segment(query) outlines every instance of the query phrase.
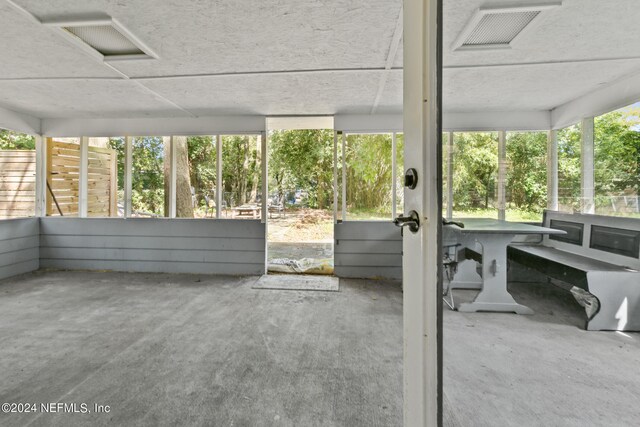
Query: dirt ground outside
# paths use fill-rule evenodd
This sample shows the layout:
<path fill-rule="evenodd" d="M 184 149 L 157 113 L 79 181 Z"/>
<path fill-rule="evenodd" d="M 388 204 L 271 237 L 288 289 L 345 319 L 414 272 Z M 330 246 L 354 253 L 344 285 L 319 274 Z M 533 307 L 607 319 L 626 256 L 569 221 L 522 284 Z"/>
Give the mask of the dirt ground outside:
<path fill-rule="evenodd" d="M 270 272 L 286 273 L 333 274 L 333 216 L 331 211 L 318 209 L 300 208 L 288 208 L 283 214 L 271 213 L 268 224 L 268 268 Z"/>
<path fill-rule="evenodd" d="M 268 235 L 269 242 L 293 243 L 312 242 L 332 243 L 333 239 L 333 215 L 331 211 L 327 210 L 303 208 L 287 208 L 284 214 L 270 213 L 268 229 Z"/>

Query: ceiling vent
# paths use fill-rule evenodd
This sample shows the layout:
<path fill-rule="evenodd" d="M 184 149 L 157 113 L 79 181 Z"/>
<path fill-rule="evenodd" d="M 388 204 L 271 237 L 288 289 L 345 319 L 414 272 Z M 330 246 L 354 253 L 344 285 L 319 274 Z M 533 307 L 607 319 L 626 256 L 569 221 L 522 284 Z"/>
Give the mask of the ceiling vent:
<path fill-rule="evenodd" d="M 67 39 L 90 54 L 106 61 L 142 59 L 158 59 L 156 54 L 116 20 L 110 17 L 106 18 L 42 22 L 46 25 L 58 28 Z"/>
<path fill-rule="evenodd" d="M 454 43 L 453 50 L 503 49 L 510 49 L 514 41 L 525 29 L 531 28 L 531 24 L 546 10 L 561 6 L 561 2 L 525 6 L 501 7 L 482 7 L 477 10 Z"/>

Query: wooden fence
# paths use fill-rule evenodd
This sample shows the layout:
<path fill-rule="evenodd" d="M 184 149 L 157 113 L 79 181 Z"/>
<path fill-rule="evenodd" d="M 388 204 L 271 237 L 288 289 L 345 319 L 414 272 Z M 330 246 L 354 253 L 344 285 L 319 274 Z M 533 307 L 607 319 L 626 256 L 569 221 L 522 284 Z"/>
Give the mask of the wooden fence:
<path fill-rule="evenodd" d="M 47 138 L 47 154 L 48 188 L 46 206 L 48 215 L 78 216 L 80 158 L 80 145 L 58 141 Z M 88 150 L 88 187 L 87 194 L 88 216 L 117 216 L 117 154 L 115 150 L 90 146 Z"/>
<path fill-rule="evenodd" d="M 35 214 L 35 150 L 0 150 L 0 218 L 10 218 L 32 216 Z"/>

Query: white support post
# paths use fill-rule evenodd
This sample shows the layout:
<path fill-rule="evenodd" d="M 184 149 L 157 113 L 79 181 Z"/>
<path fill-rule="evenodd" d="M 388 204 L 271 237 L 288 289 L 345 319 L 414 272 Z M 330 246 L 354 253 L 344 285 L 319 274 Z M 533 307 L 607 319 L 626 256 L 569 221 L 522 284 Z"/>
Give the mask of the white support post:
<path fill-rule="evenodd" d="M 404 23 L 403 76 L 403 123 L 405 150 L 405 168 L 415 168 L 418 176 L 416 189 L 405 188 L 405 217 L 414 210 L 420 221 L 419 228 L 415 233 L 404 227 L 403 238 L 403 328 L 404 350 L 403 377 L 403 411 L 404 427 L 434 427 L 442 424 L 442 343 L 441 222 L 440 177 L 438 167 L 442 160 L 439 145 L 441 141 L 441 102 L 439 97 L 441 92 L 442 0 L 404 0 L 403 18 Z"/>
<path fill-rule="evenodd" d="M 334 130 L 333 147 L 333 208 L 334 224 L 337 224 L 338 218 L 338 191 L 339 193 L 338 184 L 338 158 L 337 153 L 338 135 L 342 132 Z"/>
<path fill-rule="evenodd" d="M 397 137 L 396 132 L 392 132 L 392 177 L 391 181 L 392 187 L 392 215 L 391 219 L 394 220 L 397 215 L 397 197 L 396 190 L 397 168 Z"/>
<path fill-rule="evenodd" d="M 506 148 L 506 131 L 499 131 L 498 152 L 498 169 L 497 192 L 498 219 L 504 221 L 506 216 L 506 173 L 507 169 Z"/>
<path fill-rule="evenodd" d="M 88 215 L 88 159 L 89 137 L 83 136 L 80 140 L 80 154 L 79 181 L 78 216 L 85 219 Z"/>
<path fill-rule="evenodd" d="M 558 147 L 557 130 L 552 130 L 548 132 L 547 149 L 547 208 L 551 210 L 558 210 Z"/>
<path fill-rule="evenodd" d="M 341 140 L 342 148 L 342 180 L 341 184 L 342 190 L 342 221 L 346 221 L 347 217 L 347 195 L 346 191 L 347 187 L 346 178 L 347 174 L 346 173 L 346 133 L 342 133 L 342 142 Z"/>
<path fill-rule="evenodd" d="M 170 182 L 169 189 L 170 187 L 169 204 L 169 218 L 176 218 L 177 210 L 177 152 L 177 144 L 174 136 L 170 136 L 170 147 L 169 151 L 170 155 Z"/>
<path fill-rule="evenodd" d="M 47 173 L 46 166 L 47 152 L 46 154 L 47 147 L 46 138 L 40 135 L 35 135 L 36 149 L 36 161 L 35 192 L 36 190 L 35 199 L 35 211 L 34 213 L 36 217 L 42 217 L 46 216 L 46 206 L 47 184 Z"/>
<path fill-rule="evenodd" d="M 218 134 L 216 137 L 216 185 L 215 194 L 216 214 L 216 218 L 220 219 L 222 215 L 222 203 L 223 199 L 222 188 L 222 178 L 223 174 L 222 163 L 222 136 Z"/>
<path fill-rule="evenodd" d="M 581 128 L 582 132 L 581 161 L 581 212 L 591 214 L 595 213 L 594 166 L 594 117 L 583 119 Z"/>
<path fill-rule="evenodd" d="M 132 169 L 133 165 L 132 160 L 132 149 L 133 139 L 130 135 L 125 138 L 125 148 L 124 171 L 124 218 L 130 218 L 132 214 Z"/>
<path fill-rule="evenodd" d="M 266 223 L 265 229 L 265 233 L 268 226 L 267 222 L 268 210 L 268 153 L 267 134 L 263 131 L 260 135 L 261 157 L 262 181 L 262 196 L 261 200 L 262 210 L 262 223 Z"/>
<path fill-rule="evenodd" d="M 447 162 L 447 188 L 448 192 L 447 195 L 447 213 L 446 215 L 447 219 L 452 219 L 453 207 L 453 167 L 454 163 L 453 159 L 454 153 L 454 132 L 448 132 L 448 139 Z"/>

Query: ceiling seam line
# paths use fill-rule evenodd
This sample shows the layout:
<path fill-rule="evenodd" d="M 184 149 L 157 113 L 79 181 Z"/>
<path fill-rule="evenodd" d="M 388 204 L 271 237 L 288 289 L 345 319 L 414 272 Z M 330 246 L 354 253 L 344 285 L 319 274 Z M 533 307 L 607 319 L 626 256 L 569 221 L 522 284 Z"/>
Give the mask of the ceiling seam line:
<path fill-rule="evenodd" d="M 631 57 L 603 58 L 585 59 L 581 59 L 558 61 L 529 62 L 517 63 L 482 64 L 443 65 L 443 69 L 463 69 L 486 68 L 497 68 L 520 67 L 533 66 L 556 65 L 572 64 L 593 63 L 604 62 L 627 61 L 631 61 L 640 60 L 640 56 L 635 56 Z"/>
<path fill-rule="evenodd" d="M 370 114 L 374 114 L 378 107 L 388 79 L 389 73 L 393 65 L 402 38 L 403 30 L 403 7 L 401 5 L 394 31 L 385 63 L 385 67 L 384 71 L 381 75 L 378 84 L 378 89 L 371 109 Z"/>
<path fill-rule="evenodd" d="M 138 81 L 132 80 L 128 75 L 117 68 L 113 65 L 107 62 L 102 62 L 106 67 L 111 69 L 121 75 L 123 79 L 131 81 L 138 86 L 152 94 L 162 102 L 167 103 L 180 110 L 186 113 L 193 118 L 197 117 L 195 114 L 179 105 L 166 97 L 155 91 L 149 88 L 142 83 Z"/>

